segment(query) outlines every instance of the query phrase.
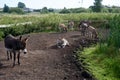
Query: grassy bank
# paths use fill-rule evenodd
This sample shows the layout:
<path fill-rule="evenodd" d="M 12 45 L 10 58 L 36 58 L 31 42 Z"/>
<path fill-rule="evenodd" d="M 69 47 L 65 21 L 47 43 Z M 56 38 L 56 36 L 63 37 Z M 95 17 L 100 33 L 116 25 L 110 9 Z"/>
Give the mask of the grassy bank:
<path fill-rule="evenodd" d="M 83 52 L 81 53 L 78 52 L 77 55 L 78 56 L 80 60 L 84 57 L 85 58 L 83 62 L 84 63 L 88 65 L 83 66 L 90 71 L 95 77 L 97 80 L 119 80 L 120 78 L 120 73 L 119 75 L 120 71 L 120 64 L 119 66 L 120 58 L 120 51 L 119 51 L 114 47 L 109 47 L 105 44 L 102 44 L 100 47 L 99 45 L 88 48 L 85 48 Z"/>
<path fill-rule="evenodd" d="M 111 21 L 110 19 L 110 32 L 107 39 L 103 42 L 99 42 L 96 46 L 93 46 L 89 48 L 85 48 L 83 52 L 81 53 L 79 50 L 77 53 L 78 59 L 80 60 L 84 58 L 83 63 L 88 64 L 83 66 L 87 68 L 85 69 L 87 69 L 94 75 L 97 80 L 120 80 L 120 73 L 119 75 L 120 71 L 120 24 L 119 26 L 120 22 L 120 15 L 116 15 Z"/>

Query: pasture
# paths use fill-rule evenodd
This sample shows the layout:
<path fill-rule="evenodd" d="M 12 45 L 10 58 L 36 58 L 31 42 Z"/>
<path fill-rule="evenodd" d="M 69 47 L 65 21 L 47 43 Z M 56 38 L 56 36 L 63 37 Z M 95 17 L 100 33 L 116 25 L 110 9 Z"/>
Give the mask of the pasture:
<path fill-rule="evenodd" d="M 7 14 L 0 14 L 0 25 L 4 25 L 13 24 L 11 28 L 6 28 L 0 29 L 0 39 L 4 38 L 4 37 L 10 33 L 11 34 L 15 36 L 29 33 L 40 32 L 58 32 L 58 29 L 59 23 L 65 23 L 63 24 L 68 25 L 68 21 L 69 21 L 73 20 L 75 23 L 75 29 L 77 28 L 80 21 L 83 20 L 91 20 L 92 22 L 91 26 L 92 24 L 95 27 L 105 27 L 106 25 L 107 24 L 103 21 L 109 21 L 117 14 L 106 13 L 108 14 L 104 13 L 88 13 L 72 14 L 59 14 L 56 13 L 52 14 L 29 14 L 23 15 Z M 30 22 L 33 24 L 31 25 L 15 25 L 19 23 L 24 23 L 26 22 Z"/>
<path fill-rule="evenodd" d="M 112 27 L 116 26 L 111 24 L 117 22 L 119 23 L 117 19 L 114 16 L 119 14 L 103 13 L 90 13 L 70 14 L 59 14 L 53 13 L 55 14 L 28 14 L 22 15 L 4 14 L 0 14 L 0 25 L 3 25 L 14 24 L 10 27 L 4 28 L 0 28 L 0 56 L 1 54 L 0 61 L 0 79 L 7 80 L 24 80 L 22 79 L 29 80 L 34 80 L 32 79 L 38 80 L 42 79 L 49 80 L 84 80 L 82 79 L 90 80 L 94 80 L 94 77 L 101 80 L 110 79 L 117 80 L 118 76 L 117 78 L 113 78 L 113 74 L 107 76 L 107 72 L 105 75 L 105 78 L 99 79 L 104 76 L 99 75 L 98 75 L 99 71 L 94 72 L 94 67 L 97 65 L 90 65 L 95 63 L 94 62 L 89 65 L 90 61 L 88 64 L 87 61 L 91 60 L 91 57 L 87 57 L 90 56 L 88 55 L 85 55 L 90 53 L 90 51 L 95 50 L 90 48 L 87 53 L 80 53 L 84 50 L 82 49 L 81 51 L 81 46 L 84 46 L 84 45 L 80 44 L 83 39 L 85 39 L 85 43 L 85 47 L 92 45 L 90 40 L 85 38 L 85 37 L 80 35 L 81 34 L 77 29 L 78 25 L 81 20 L 89 20 L 93 22 L 89 25 L 91 25 L 98 29 L 97 30 L 99 34 L 100 41 L 98 45 L 104 44 L 108 44 L 112 46 L 113 48 L 113 45 L 111 45 L 113 41 L 111 40 L 115 40 L 114 45 L 118 44 L 116 43 L 116 39 L 112 37 L 108 40 L 109 34 L 109 29 L 113 29 L 110 27 Z M 6 54 L 3 41 L 2 41 L 6 35 L 11 34 L 15 36 L 23 35 L 25 36 L 30 35 L 30 40 L 28 40 L 28 46 L 27 44 L 28 50 L 28 54 L 24 55 L 21 55 L 21 65 L 19 66 L 15 66 L 15 68 L 11 68 L 11 62 L 13 61 L 7 61 L 6 58 Z M 69 31 L 65 33 L 60 33 L 58 28 L 59 24 L 59 23 L 63 23 L 67 25 L 69 20 L 70 22 L 71 20 L 75 22 L 74 31 Z M 64 37 L 67 38 L 71 45 L 70 47 L 66 47 L 65 49 L 59 49 L 55 47 L 56 39 L 60 37 Z M 81 55 L 83 59 L 84 58 L 88 58 L 85 62 L 86 65 L 81 68 L 81 66 L 76 66 L 76 58 L 78 62 L 78 64 L 81 64 Z M 97 54 L 90 54 L 93 57 L 99 57 L 94 59 L 98 60 L 101 59 L 101 56 Z M 18 23 L 23 23 L 26 22 L 31 22 L 32 24 L 19 25 L 15 25 Z M 89 74 L 85 73 L 87 69 L 91 73 Z M 107 77 L 111 76 L 112 75 L 112 78 L 106 78 Z M 102 55 L 102 57 L 106 57 L 106 55 Z M 112 66 L 113 65 L 108 63 L 108 65 Z M 104 59 L 108 61 L 109 58 Z M 102 46 L 102 50 L 103 48 L 105 46 Z M 88 76 L 86 78 L 86 75 L 90 75 Z M 112 19 L 116 19 L 115 21 Z M 117 68 L 120 66 L 116 66 Z M 109 50 L 109 49 L 110 48 L 106 49 Z M 106 64 L 103 65 L 106 66 Z M 99 77 L 95 77 L 98 76 L 100 76 Z M 119 35 L 114 35 L 117 36 Z M 113 52 L 114 54 L 114 49 Z M 89 76 L 92 75 L 94 76 Z"/>

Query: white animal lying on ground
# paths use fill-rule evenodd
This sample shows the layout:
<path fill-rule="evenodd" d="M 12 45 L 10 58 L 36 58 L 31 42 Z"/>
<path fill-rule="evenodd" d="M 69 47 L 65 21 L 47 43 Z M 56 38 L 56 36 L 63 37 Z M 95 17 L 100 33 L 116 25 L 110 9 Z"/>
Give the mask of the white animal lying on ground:
<path fill-rule="evenodd" d="M 65 48 L 65 46 L 69 46 L 70 45 L 68 41 L 64 38 L 60 39 L 61 38 L 57 39 L 57 47 L 60 48 Z"/>

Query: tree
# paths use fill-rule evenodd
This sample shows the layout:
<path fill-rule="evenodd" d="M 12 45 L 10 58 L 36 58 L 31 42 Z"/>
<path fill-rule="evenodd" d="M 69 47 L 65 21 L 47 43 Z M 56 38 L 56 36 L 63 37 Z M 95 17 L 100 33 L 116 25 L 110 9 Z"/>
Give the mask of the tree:
<path fill-rule="evenodd" d="M 91 7 L 94 13 L 95 12 L 101 12 L 102 6 L 102 2 L 101 4 L 102 0 L 95 0 L 94 4 L 95 5 Z"/>
<path fill-rule="evenodd" d="M 104 7 L 105 8 L 102 8 L 101 12 L 106 13 L 110 12 L 109 11 L 108 8 Z"/>
<path fill-rule="evenodd" d="M 20 2 L 18 4 L 18 8 L 25 8 L 26 7 L 24 3 Z"/>
<path fill-rule="evenodd" d="M 41 13 L 48 13 L 49 12 L 47 8 L 48 7 L 43 7 L 41 11 Z"/>
<path fill-rule="evenodd" d="M 49 8 L 48 11 L 50 12 L 54 12 L 54 9 L 53 8 Z"/>
<path fill-rule="evenodd" d="M 71 11 L 67 9 L 66 8 L 65 6 L 64 9 L 63 9 L 58 13 L 63 13 L 63 14 L 67 13 L 71 13 Z"/>
<path fill-rule="evenodd" d="M 3 13 L 4 12 L 8 13 L 9 11 L 9 7 L 5 4 L 3 9 Z"/>
<path fill-rule="evenodd" d="M 90 12 L 86 9 L 81 7 L 79 8 L 68 9 L 73 13 L 77 13 L 86 12 Z"/>

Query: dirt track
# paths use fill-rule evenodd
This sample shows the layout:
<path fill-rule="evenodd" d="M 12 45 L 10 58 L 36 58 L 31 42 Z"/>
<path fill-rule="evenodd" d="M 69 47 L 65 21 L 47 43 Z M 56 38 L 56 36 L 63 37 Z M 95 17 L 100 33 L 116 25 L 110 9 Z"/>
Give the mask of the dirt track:
<path fill-rule="evenodd" d="M 26 53 L 25 56 L 22 52 L 21 54 L 21 58 L 20 60 L 21 64 L 20 66 L 16 64 L 16 65 L 13 69 L 12 66 L 12 60 L 7 61 L 6 56 L 6 54 L 3 41 L 0 42 L 0 80 L 93 80 L 89 78 L 87 79 L 86 79 L 81 76 L 81 72 L 74 63 L 72 57 L 74 53 L 73 53 L 75 42 L 76 40 L 80 38 L 80 32 L 74 31 L 75 32 L 59 33 L 44 33 L 34 34 L 30 34 L 30 38 L 27 45 L 29 51 L 27 55 Z M 69 47 L 65 47 L 64 49 L 60 49 L 56 48 L 55 44 L 58 37 L 65 37 L 70 42 L 71 46 Z M 26 36 L 25 34 L 24 36 Z"/>

